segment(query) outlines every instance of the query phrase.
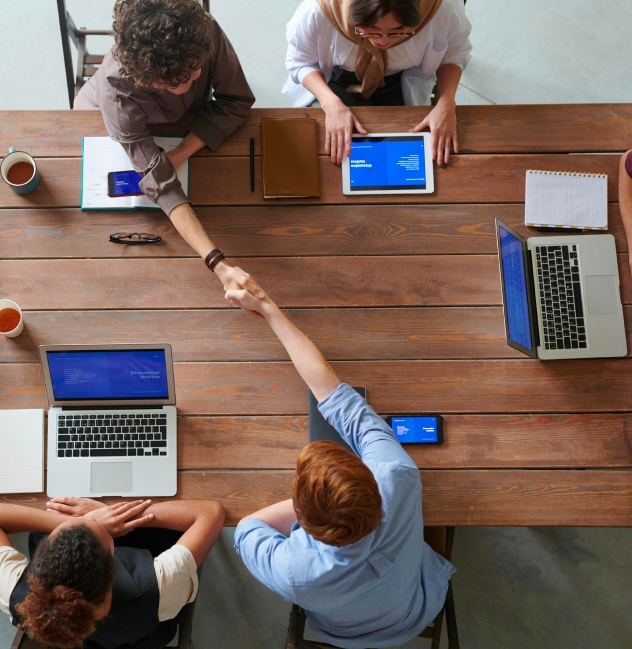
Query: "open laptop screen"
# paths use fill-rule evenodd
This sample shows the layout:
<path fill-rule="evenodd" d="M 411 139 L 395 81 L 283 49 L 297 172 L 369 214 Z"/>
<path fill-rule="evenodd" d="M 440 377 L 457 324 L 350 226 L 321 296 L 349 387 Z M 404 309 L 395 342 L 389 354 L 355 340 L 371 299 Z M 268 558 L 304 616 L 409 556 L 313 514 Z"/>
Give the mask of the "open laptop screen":
<path fill-rule="evenodd" d="M 163 349 L 144 349 L 140 350 L 122 350 L 46 351 L 50 372 L 51 382 L 55 400 L 164 399 L 168 399 L 168 380 L 165 353 Z"/>
<path fill-rule="evenodd" d="M 501 255 L 503 287 L 509 339 L 515 343 L 529 350 L 533 350 L 533 345 L 528 300 L 526 270 L 523 245 L 522 241 L 504 229 L 499 225 L 499 232 Z"/>

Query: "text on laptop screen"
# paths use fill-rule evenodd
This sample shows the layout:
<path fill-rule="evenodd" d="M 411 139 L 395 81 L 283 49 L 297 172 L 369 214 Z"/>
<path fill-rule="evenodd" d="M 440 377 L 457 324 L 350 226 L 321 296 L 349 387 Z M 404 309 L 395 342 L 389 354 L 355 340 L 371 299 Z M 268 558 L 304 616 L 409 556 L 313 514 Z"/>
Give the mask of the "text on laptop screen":
<path fill-rule="evenodd" d="M 391 137 L 387 138 L 353 138 L 351 154 L 349 161 L 350 183 L 350 191 L 426 189 L 426 179 L 424 145 L 423 137 L 413 139 L 405 137 Z"/>
<path fill-rule="evenodd" d="M 523 245 L 523 242 L 499 226 L 501 251 L 501 261 L 503 268 L 504 291 L 508 328 L 508 336 L 510 340 L 530 350 L 533 348 L 527 290 L 527 283 Z"/>
<path fill-rule="evenodd" d="M 55 400 L 143 399 L 167 399 L 169 395 L 165 351 L 157 348 L 156 350 L 100 350 L 46 352 Z"/>

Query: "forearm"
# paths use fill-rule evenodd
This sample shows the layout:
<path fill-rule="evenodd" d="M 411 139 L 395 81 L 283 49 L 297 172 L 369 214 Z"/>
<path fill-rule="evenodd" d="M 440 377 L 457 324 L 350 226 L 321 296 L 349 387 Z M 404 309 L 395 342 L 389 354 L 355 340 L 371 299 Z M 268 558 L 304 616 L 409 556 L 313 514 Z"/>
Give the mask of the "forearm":
<path fill-rule="evenodd" d="M 341 382 L 314 343 L 283 314 L 277 306 L 271 303 L 267 308 L 264 315 L 272 329 L 286 349 L 296 369 L 312 391 L 319 402 L 328 396 Z"/>
<path fill-rule="evenodd" d="M 151 505 L 142 515 L 154 514 L 153 520 L 143 526 L 148 527 L 159 527 L 184 532 L 177 544 L 186 546 L 192 553 L 197 565 L 201 565 L 213 546 L 221 532 L 225 517 L 225 511 L 222 505 L 215 501 L 180 500 L 163 502 Z"/>
<path fill-rule="evenodd" d="M 288 537 L 290 536 L 292 526 L 298 520 L 294 511 L 292 499 L 288 499 L 262 509 L 243 518 L 240 523 L 248 519 L 255 519 L 263 522 Z"/>
<path fill-rule="evenodd" d="M 322 72 L 318 71 L 312 71 L 303 78 L 303 86 L 314 95 L 315 95 L 324 110 L 326 110 L 330 104 L 341 103 L 341 101 L 328 85 Z"/>
<path fill-rule="evenodd" d="M 462 73 L 461 67 L 455 64 L 446 64 L 438 69 L 436 73 L 437 79 L 438 95 L 438 99 L 441 100 L 454 102 L 456 93 Z"/>
<path fill-rule="evenodd" d="M 632 179 L 628 174 L 625 167 L 625 161 L 630 152 L 628 152 L 621 157 L 619 173 L 619 207 L 628 243 L 628 247 L 629 255 L 632 261 Z"/>
<path fill-rule="evenodd" d="M 181 203 L 170 212 L 169 217 L 173 224 L 180 234 L 203 260 L 208 253 L 216 247 L 214 243 L 210 240 L 204 228 L 197 217 L 193 209 L 189 203 Z"/>
<path fill-rule="evenodd" d="M 69 518 L 67 515 L 56 512 L 42 511 L 44 510 L 17 505 L 3 504 L 0 507 L 0 529 L 7 534 L 11 534 L 23 532 L 37 532 L 50 533 L 59 525 Z"/>
<path fill-rule="evenodd" d="M 205 146 L 205 142 L 197 135 L 193 132 L 189 132 L 182 142 L 174 149 L 166 154 L 176 169 L 184 162 L 186 161 L 199 150 Z"/>

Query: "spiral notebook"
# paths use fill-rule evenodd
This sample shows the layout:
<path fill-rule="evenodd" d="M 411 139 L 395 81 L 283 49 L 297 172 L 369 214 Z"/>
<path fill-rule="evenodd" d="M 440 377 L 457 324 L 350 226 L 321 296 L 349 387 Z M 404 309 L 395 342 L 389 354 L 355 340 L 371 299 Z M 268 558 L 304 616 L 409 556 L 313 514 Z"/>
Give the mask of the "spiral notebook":
<path fill-rule="evenodd" d="M 607 198 L 607 175 L 573 172 L 526 170 L 526 181 L 525 226 L 547 228 L 595 230 L 606 230 L 608 225 Z"/>

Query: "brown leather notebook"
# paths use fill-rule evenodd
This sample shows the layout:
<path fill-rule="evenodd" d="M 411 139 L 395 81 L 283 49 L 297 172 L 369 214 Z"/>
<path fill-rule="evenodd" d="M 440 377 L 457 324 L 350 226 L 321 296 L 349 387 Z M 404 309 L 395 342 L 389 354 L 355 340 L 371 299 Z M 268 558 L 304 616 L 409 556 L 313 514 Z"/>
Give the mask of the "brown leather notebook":
<path fill-rule="evenodd" d="M 318 160 L 317 120 L 308 118 L 285 119 L 265 118 L 261 120 L 263 180 L 264 198 L 295 197 L 320 197 L 319 165 Z"/>

